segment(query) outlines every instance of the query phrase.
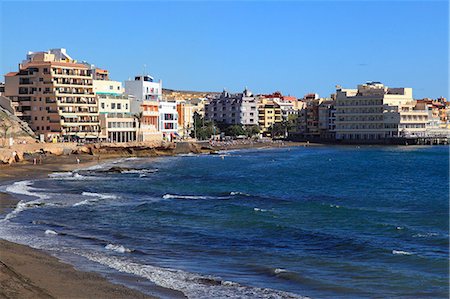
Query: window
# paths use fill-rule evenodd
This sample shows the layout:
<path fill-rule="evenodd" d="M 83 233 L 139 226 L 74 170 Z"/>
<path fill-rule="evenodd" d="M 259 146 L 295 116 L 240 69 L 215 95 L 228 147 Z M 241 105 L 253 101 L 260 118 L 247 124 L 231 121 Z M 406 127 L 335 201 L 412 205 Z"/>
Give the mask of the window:
<path fill-rule="evenodd" d="M 115 103 L 111 103 L 111 109 L 115 109 L 115 105 L 116 107 Z"/>
<path fill-rule="evenodd" d="M 101 103 L 101 108 L 104 109 L 105 109 L 105 103 Z"/>
<path fill-rule="evenodd" d="M 117 109 L 121 109 L 121 103 L 118 103 L 117 105 Z"/>
<path fill-rule="evenodd" d="M 113 90 L 113 86 L 111 84 L 110 86 L 110 90 Z"/>
<path fill-rule="evenodd" d="M 43 78 L 39 78 L 39 82 L 42 82 L 43 80 Z"/>
<path fill-rule="evenodd" d="M 35 121 L 37 121 L 37 117 L 35 117 Z"/>

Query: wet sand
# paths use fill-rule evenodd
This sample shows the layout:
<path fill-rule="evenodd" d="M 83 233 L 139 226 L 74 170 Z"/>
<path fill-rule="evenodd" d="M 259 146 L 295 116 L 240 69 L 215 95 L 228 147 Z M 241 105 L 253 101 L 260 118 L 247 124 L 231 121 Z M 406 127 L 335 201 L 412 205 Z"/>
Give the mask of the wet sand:
<path fill-rule="evenodd" d="M 0 298 L 155 298 L 117 284 L 113 284 L 98 274 L 79 271 L 75 270 L 72 266 L 61 262 L 57 259 L 39 250 L 2 240 L 0 240 Z"/>

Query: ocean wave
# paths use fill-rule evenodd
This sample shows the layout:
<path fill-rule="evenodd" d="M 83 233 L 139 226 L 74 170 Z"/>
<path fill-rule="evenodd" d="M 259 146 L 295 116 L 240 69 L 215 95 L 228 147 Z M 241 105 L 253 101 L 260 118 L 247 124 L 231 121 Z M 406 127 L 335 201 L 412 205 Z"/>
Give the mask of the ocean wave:
<path fill-rule="evenodd" d="M 392 250 L 392 254 L 397 255 L 410 255 L 414 254 L 412 252 L 397 250 Z"/>
<path fill-rule="evenodd" d="M 74 205 L 71 206 L 75 207 L 84 205 L 88 205 L 98 201 L 98 199 L 87 199 L 82 201 L 72 204 Z"/>
<path fill-rule="evenodd" d="M 247 196 L 247 197 L 251 196 L 250 194 L 242 192 L 237 191 L 234 191 L 230 192 L 230 195 L 233 196 Z"/>
<path fill-rule="evenodd" d="M 166 194 L 161 197 L 164 199 L 177 199 L 196 200 L 223 200 L 230 199 L 230 196 L 205 196 L 185 195 L 178 195 L 170 194 Z"/>
<path fill-rule="evenodd" d="M 273 274 L 278 274 L 288 272 L 286 269 L 279 268 L 275 268 L 273 272 L 275 273 Z"/>
<path fill-rule="evenodd" d="M 58 235 L 58 233 L 52 230 L 45 230 L 45 234 L 48 235 Z"/>
<path fill-rule="evenodd" d="M 158 172 L 158 169 L 131 169 L 129 170 L 122 170 L 121 173 L 124 174 L 146 174 Z"/>
<path fill-rule="evenodd" d="M 31 187 L 32 181 L 20 181 L 13 183 L 13 184 L 6 187 L 6 192 L 14 193 L 17 194 L 30 196 L 34 197 L 38 197 L 40 199 L 47 199 L 50 197 L 46 194 L 40 193 L 35 191 L 43 190 L 41 189 Z"/>
<path fill-rule="evenodd" d="M 91 180 L 104 179 L 99 177 L 93 176 L 89 176 L 81 175 L 80 173 L 76 172 L 57 172 L 48 175 L 50 179 L 57 180 Z"/>
<path fill-rule="evenodd" d="M 253 210 L 256 212 L 265 212 L 268 210 L 264 209 L 263 209 L 255 207 Z"/>
<path fill-rule="evenodd" d="M 71 177 L 73 176 L 73 172 L 69 171 L 70 172 L 56 172 L 48 174 L 48 177 L 51 178 L 58 178 Z"/>
<path fill-rule="evenodd" d="M 227 281 L 217 277 L 202 275 L 174 269 L 157 267 L 133 262 L 119 258 L 100 254 L 92 252 L 80 252 L 79 250 L 78 254 L 90 260 L 101 264 L 107 266 L 120 272 L 132 274 L 147 279 L 160 286 L 180 291 L 184 293 L 189 298 L 205 299 L 214 298 L 241 298 L 245 299 L 256 298 L 268 299 L 269 298 L 277 299 L 308 298 L 292 293 L 271 289 L 245 286 L 235 282 Z"/>
<path fill-rule="evenodd" d="M 413 235 L 413 237 L 418 238 L 425 238 L 438 236 L 440 234 L 433 232 L 429 232 L 427 233 L 418 233 Z"/>
<path fill-rule="evenodd" d="M 82 195 L 87 196 L 93 197 L 97 197 L 101 199 L 115 199 L 119 198 L 115 195 L 103 193 L 87 192 L 82 192 Z"/>
<path fill-rule="evenodd" d="M 121 245 L 109 244 L 105 246 L 105 249 L 121 253 L 128 253 L 134 251 L 132 250 L 127 248 Z"/>

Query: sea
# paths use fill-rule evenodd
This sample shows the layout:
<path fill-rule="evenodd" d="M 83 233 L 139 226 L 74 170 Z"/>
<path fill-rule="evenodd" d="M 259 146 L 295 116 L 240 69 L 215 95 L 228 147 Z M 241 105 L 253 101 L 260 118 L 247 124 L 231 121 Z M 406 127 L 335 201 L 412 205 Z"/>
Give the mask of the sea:
<path fill-rule="evenodd" d="M 0 216 L 0 238 L 45 250 L 80 269 L 98 272 L 112 280 L 163 298 L 178 297 L 173 293 L 159 291 L 166 288 L 179 291 L 190 298 L 449 298 L 449 148 L 444 146 L 309 146 L 225 151 L 215 155 L 183 155 L 168 157 L 118 159 L 75 171 L 49 174 L 47 178 L 10 182 L 0 186 L 0 191 L 10 193 L 21 199 L 16 208 Z"/>

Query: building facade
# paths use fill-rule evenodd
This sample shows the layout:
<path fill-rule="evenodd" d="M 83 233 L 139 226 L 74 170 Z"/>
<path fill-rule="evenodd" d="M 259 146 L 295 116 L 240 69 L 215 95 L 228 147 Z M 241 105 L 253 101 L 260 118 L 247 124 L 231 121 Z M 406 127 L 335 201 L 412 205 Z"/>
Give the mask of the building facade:
<path fill-rule="evenodd" d="M 16 115 L 28 123 L 37 134 L 41 134 L 48 140 L 63 138 L 67 140 L 73 140 L 97 138 L 100 128 L 97 98 L 94 93 L 93 86 L 92 72 L 86 65 L 78 63 L 67 54 L 65 49 L 52 49 L 45 52 L 29 52 L 26 59 L 19 66 L 19 71 L 5 74 L 5 95 L 10 99 Z"/>
<path fill-rule="evenodd" d="M 336 139 L 341 140 L 383 140 L 388 138 L 407 137 L 419 137 L 425 135 L 427 119 L 428 115 L 427 111 L 418 109 L 412 95 L 412 88 L 389 88 L 378 82 L 369 82 L 365 84 L 359 85 L 357 89 L 343 89 L 339 87 L 336 92 Z"/>
<path fill-rule="evenodd" d="M 219 123 L 223 123 L 229 125 L 237 124 L 240 125 L 258 125 L 259 121 L 258 114 L 258 100 L 249 90 L 245 89 L 243 93 L 231 94 L 224 90 L 217 99 L 211 99 L 209 103 L 205 105 L 205 118 Z"/>
<path fill-rule="evenodd" d="M 171 141 L 178 136 L 178 119 L 177 102 L 161 101 L 159 103 L 159 130 L 162 134 L 165 140 Z"/>
<path fill-rule="evenodd" d="M 259 122 L 258 122 L 261 134 L 264 136 L 271 137 L 272 135 L 272 127 L 277 123 L 281 123 L 283 119 L 282 112 L 280 106 L 274 99 L 268 98 L 261 98 L 258 109 L 258 118 Z"/>

